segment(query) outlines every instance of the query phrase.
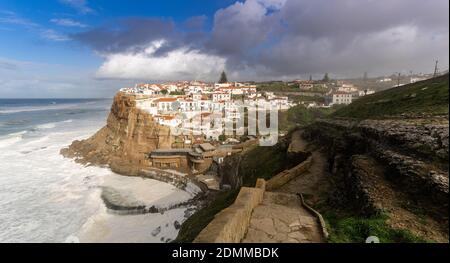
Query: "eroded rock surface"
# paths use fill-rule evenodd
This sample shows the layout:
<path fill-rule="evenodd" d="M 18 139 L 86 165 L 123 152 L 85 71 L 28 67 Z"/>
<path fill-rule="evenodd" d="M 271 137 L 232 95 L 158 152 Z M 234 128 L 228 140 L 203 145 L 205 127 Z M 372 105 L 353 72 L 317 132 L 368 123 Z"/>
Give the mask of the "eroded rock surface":
<path fill-rule="evenodd" d="M 135 107 L 135 97 L 118 92 L 114 98 L 110 113 L 108 117 L 106 126 L 104 127 L 91 137 L 85 140 L 79 141 L 75 141 L 67 148 L 60 150 L 65 157 L 73 158 L 78 162 L 85 164 L 102 165 L 108 165 L 115 172 L 128 175 L 135 175 L 144 167 L 149 167 L 147 155 L 153 150 L 159 148 L 171 148 L 171 142 L 170 129 L 164 126 L 158 125 L 149 114 Z"/>

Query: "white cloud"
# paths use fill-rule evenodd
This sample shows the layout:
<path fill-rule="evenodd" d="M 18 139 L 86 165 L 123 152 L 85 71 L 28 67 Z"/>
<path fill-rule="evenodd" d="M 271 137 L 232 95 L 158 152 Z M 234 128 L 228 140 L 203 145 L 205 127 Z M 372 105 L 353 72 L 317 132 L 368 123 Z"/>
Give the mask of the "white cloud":
<path fill-rule="evenodd" d="M 225 59 L 217 56 L 204 54 L 198 50 L 192 50 L 185 48 L 174 49 L 163 56 L 155 56 L 155 52 L 165 41 L 159 41 L 153 41 L 143 52 L 135 53 L 124 53 L 105 55 L 106 59 L 104 63 L 99 69 L 96 75 L 99 78 L 135 79 L 156 80 L 164 80 L 205 79 L 209 79 L 213 76 L 218 76 L 225 66 Z"/>
<path fill-rule="evenodd" d="M 85 0 L 61 0 L 59 1 L 75 9 L 79 12 L 83 14 L 93 13 L 94 11 L 90 6 L 89 8 L 88 2 Z"/>
<path fill-rule="evenodd" d="M 68 37 L 57 32 L 55 30 L 49 29 L 39 24 L 22 17 L 13 12 L 3 11 L 0 14 L 5 14 L 2 16 L 0 16 L 0 24 L 7 24 L 20 26 L 32 32 L 39 34 L 42 38 L 53 41 L 66 41 L 70 39 Z"/>
<path fill-rule="evenodd" d="M 57 32 L 51 29 L 45 29 L 41 30 L 41 36 L 49 40 L 56 41 L 68 41 L 69 39 L 68 37 Z"/>
<path fill-rule="evenodd" d="M 51 19 L 50 22 L 51 22 L 58 25 L 62 26 L 71 27 L 77 27 L 84 28 L 88 26 L 84 24 L 74 20 L 70 19 L 67 19 L 63 18 L 61 19 Z"/>

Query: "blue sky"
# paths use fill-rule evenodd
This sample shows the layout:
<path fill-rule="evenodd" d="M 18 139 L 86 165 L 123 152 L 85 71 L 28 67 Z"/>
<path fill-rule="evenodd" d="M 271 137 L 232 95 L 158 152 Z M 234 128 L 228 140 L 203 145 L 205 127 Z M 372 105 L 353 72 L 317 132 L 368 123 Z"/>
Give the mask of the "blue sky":
<path fill-rule="evenodd" d="M 0 98 L 17 97 L 111 97 L 118 88 L 142 81 L 154 82 L 187 79 L 216 80 L 221 70 L 226 70 L 232 80 L 294 79 L 311 75 L 319 77 L 328 72 L 335 77 L 350 77 L 361 76 L 365 70 L 373 76 L 398 72 L 431 72 L 435 59 L 439 59 L 441 68 L 448 68 L 448 0 L 427 1 L 415 0 L 326 0 L 322 1 L 308 0 L 171 0 L 167 1 L 75 0 L 0 0 Z"/>
<path fill-rule="evenodd" d="M 70 1 L 50 0 L 37 0 L 25 1 L 9 0 L 0 0 L 0 11 L 2 16 L 16 19 L 16 23 L 0 23 L 0 32 L 2 36 L 0 43 L 0 55 L 20 60 L 29 60 L 42 63 L 65 64 L 70 60 L 72 65 L 90 67 L 98 66 L 101 59 L 92 54 L 92 50 L 70 41 L 57 41 L 50 36 L 46 37 L 41 30 L 51 30 L 62 37 L 66 34 L 83 31 L 93 27 L 112 22 L 121 18 L 134 17 L 157 17 L 171 19 L 177 22 L 181 22 L 193 16 L 204 15 L 211 17 L 217 9 L 226 6 L 235 1 L 196 0 L 190 1 L 181 0 L 161 1 L 126 1 L 120 0 L 78 1 L 86 4 L 74 5 Z M 71 21 L 77 23 L 70 26 L 58 25 L 56 21 Z M 23 23 L 31 23 L 39 25 L 39 28 L 31 28 Z"/>

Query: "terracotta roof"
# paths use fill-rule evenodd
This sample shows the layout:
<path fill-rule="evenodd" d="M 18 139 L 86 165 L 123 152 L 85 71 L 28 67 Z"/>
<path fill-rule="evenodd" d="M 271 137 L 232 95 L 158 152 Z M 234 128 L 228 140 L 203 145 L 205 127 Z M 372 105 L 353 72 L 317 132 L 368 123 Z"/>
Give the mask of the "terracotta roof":
<path fill-rule="evenodd" d="M 157 102 L 173 102 L 177 100 L 176 98 L 160 98 L 155 101 Z"/>

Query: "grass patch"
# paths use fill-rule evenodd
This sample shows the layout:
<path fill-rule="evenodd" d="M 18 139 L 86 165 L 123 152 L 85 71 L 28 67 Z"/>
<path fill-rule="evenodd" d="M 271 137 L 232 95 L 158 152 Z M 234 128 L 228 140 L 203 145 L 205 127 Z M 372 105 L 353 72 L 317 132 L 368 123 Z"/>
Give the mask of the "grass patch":
<path fill-rule="evenodd" d="M 206 207 L 198 211 L 186 220 L 182 225 L 177 237 L 173 242 L 178 243 L 189 243 L 193 241 L 197 236 L 213 219 L 216 214 L 232 204 L 236 198 L 239 190 L 233 190 L 231 191 L 218 193 L 214 200 Z"/>
<path fill-rule="evenodd" d="M 332 116 L 363 119 L 368 118 L 382 118 L 388 116 L 394 116 L 402 114 L 413 114 L 448 115 L 449 111 L 448 107 L 449 101 L 449 75 L 447 74 L 439 77 L 399 87 L 393 88 L 360 98 L 356 100 L 349 105 L 335 112 Z"/>
<path fill-rule="evenodd" d="M 389 218 L 385 215 L 376 216 L 368 218 L 352 216 L 350 217 L 340 217 L 333 213 L 329 212 L 325 212 L 323 215 L 326 222 L 329 233 L 329 243 L 365 243 L 366 238 L 370 236 L 374 236 L 378 237 L 381 243 L 426 243 L 428 241 L 416 236 L 409 231 L 404 229 L 395 229 L 390 227 L 385 221 Z"/>
<path fill-rule="evenodd" d="M 259 83 L 257 86 L 257 90 L 260 92 L 299 92 L 299 88 L 298 85 L 288 85 L 287 83 L 283 82 L 267 82 L 265 83 Z"/>
<path fill-rule="evenodd" d="M 280 172 L 286 169 L 287 166 L 286 159 L 287 158 L 286 149 L 280 149 L 280 147 L 274 146 L 273 147 L 257 146 L 245 153 L 242 158 L 239 169 L 239 173 L 242 177 L 244 186 L 254 187 L 256 182 L 257 178 L 269 179 Z"/>
<path fill-rule="evenodd" d="M 302 105 L 298 105 L 288 109 L 287 111 L 279 111 L 279 121 L 278 126 L 280 131 L 287 131 L 291 130 L 296 127 L 303 127 L 308 125 L 312 123 L 319 118 L 323 118 L 329 115 L 334 112 L 335 108 L 309 108 L 309 109 Z"/>

